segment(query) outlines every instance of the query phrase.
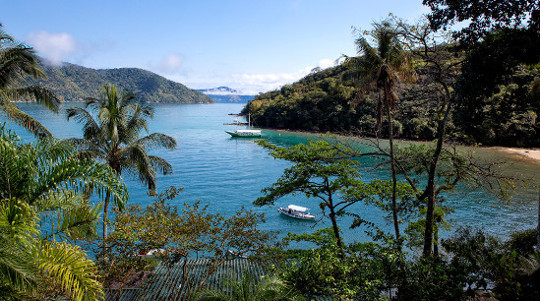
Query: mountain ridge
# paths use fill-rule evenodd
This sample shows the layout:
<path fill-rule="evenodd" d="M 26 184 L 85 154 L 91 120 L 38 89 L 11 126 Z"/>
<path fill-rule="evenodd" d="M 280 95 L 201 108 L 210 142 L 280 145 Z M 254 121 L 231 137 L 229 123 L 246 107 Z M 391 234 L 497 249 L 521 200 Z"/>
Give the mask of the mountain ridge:
<path fill-rule="evenodd" d="M 219 86 L 219 87 L 203 89 L 198 89 L 196 90 L 207 95 L 211 98 L 216 102 L 223 103 L 246 103 L 254 99 L 255 95 L 246 94 L 242 93 L 238 90 L 225 86 Z"/>
<path fill-rule="evenodd" d="M 182 84 L 167 79 L 159 75 L 147 70 L 138 68 L 129 68 L 95 69 L 69 63 L 64 63 L 60 66 L 42 66 L 48 78 L 37 80 L 31 80 L 30 83 L 39 85 L 53 91 L 63 101 L 81 101 L 89 97 L 98 97 L 103 86 L 107 84 L 114 84 L 121 89 L 133 92 L 137 97 L 142 99 L 149 103 L 213 103 L 214 101 L 208 96 L 198 91 L 189 88 Z"/>

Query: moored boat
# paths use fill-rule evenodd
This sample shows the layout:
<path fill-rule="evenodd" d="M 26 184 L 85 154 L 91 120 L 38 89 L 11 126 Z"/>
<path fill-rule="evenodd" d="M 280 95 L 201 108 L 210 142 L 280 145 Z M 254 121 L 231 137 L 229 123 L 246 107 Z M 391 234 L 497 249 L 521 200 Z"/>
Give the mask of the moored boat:
<path fill-rule="evenodd" d="M 248 124 L 248 129 L 244 130 L 240 130 L 238 129 L 234 131 L 224 131 L 233 137 L 242 138 L 257 138 L 262 137 L 262 131 L 260 130 L 253 130 L 249 128 L 251 128 L 250 119 L 250 114 L 248 114 L 248 121 L 247 126 Z M 237 117 L 232 125 L 243 125 Z"/>
<path fill-rule="evenodd" d="M 262 135 L 262 134 L 261 130 L 237 130 L 233 132 L 229 131 L 225 131 L 233 137 L 251 138 L 252 137 L 261 137 Z"/>
<path fill-rule="evenodd" d="M 290 204 L 288 207 L 280 207 L 278 210 L 281 214 L 292 218 L 304 220 L 314 220 L 315 216 L 311 214 L 309 209 L 308 208 Z"/>

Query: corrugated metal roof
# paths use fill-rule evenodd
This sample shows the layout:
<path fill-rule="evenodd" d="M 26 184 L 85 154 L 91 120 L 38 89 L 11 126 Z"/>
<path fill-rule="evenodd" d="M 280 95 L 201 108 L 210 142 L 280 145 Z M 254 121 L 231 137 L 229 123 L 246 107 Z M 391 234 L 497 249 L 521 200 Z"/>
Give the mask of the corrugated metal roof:
<path fill-rule="evenodd" d="M 161 263 L 155 268 L 152 274 L 145 282 L 141 288 L 137 289 L 129 288 L 125 289 L 118 295 L 117 290 L 111 289 L 105 290 L 106 301 L 158 300 L 173 300 L 173 296 L 180 294 L 184 296 L 187 292 L 186 287 L 181 288 L 182 279 L 184 276 L 184 263 L 186 263 L 186 271 L 192 285 L 195 285 L 205 277 L 211 261 L 203 259 L 194 260 L 192 259 L 186 262 L 182 260 L 174 265 L 170 271 L 170 277 L 166 267 Z M 218 290 L 225 290 L 227 281 L 239 281 L 246 275 L 251 275 L 256 279 L 260 279 L 266 272 L 262 264 L 252 260 L 241 258 L 236 258 L 222 264 L 212 273 L 205 283 L 206 288 Z M 312 296 L 309 300 L 324 301 L 328 301 L 336 299 L 330 296 Z M 185 300 L 181 298 L 177 300 Z"/>
<path fill-rule="evenodd" d="M 205 277 L 211 263 L 209 260 L 199 259 L 198 260 L 188 259 L 186 262 L 182 260 L 174 265 L 170 271 L 170 276 L 166 267 L 161 263 L 156 267 L 153 273 L 146 282 L 144 286 L 144 300 L 166 300 L 175 295 L 181 294 L 183 295 L 187 293 L 187 284 L 182 285 L 182 280 L 184 277 L 184 267 L 193 291 L 196 285 Z M 209 277 L 205 283 L 205 287 L 212 289 L 223 290 L 227 280 L 239 280 L 245 275 L 252 275 L 257 279 L 264 275 L 265 271 L 259 263 L 248 259 L 238 258 L 226 262 L 219 266 Z"/>
<path fill-rule="evenodd" d="M 118 289 L 105 289 L 105 301 L 127 301 L 140 300 L 141 296 L 142 290 L 138 288 L 126 288 L 121 291 L 120 293 Z"/>

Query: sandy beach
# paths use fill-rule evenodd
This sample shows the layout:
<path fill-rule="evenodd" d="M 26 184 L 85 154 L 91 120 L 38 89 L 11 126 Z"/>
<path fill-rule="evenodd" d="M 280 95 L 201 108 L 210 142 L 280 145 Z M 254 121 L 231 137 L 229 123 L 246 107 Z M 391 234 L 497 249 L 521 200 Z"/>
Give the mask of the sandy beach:
<path fill-rule="evenodd" d="M 537 164 L 540 164 L 540 148 L 526 148 L 512 147 L 490 146 L 482 146 L 479 148 L 486 149 L 490 149 L 499 152 L 504 153 L 511 156 L 515 156 L 516 158 L 523 159 L 530 161 Z M 289 133 L 296 133 L 318 135 L 324 135 L 324 133 L 305 131 L 298 130 L 276 129 L 270 129 L 275 131 Z M 400 142 L 413 143 L 422 143 L 427 141 L 420 141 L 400 139 L 395 139 Z M 334 136 L 343 137 L 351 137 L 341 134 L 327 133 Z"/>
<path fill-rule="evenodd" d="M 540 148 L 527 148 L 505 147 L 491 147 L 492 149 L 509 154 L 509 155 L 520 156 L 535 162 L 540 165 Z"/>

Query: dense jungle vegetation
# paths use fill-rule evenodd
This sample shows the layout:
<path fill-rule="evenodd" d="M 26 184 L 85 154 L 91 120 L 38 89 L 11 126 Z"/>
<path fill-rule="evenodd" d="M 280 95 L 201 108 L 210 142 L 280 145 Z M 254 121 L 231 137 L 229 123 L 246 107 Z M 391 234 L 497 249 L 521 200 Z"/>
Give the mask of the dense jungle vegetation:
<path fill-rule="evenodd" d="M 468 143 L 480 143 L 484 145 L 526 146 L 531 147 L 540 146 L 540 100 L 535 91 L 539 90 L 540 60 L 540 39 L 529 31 L 521 29 L 508 29 L 491 33 L 479 44 L 467 49 L 457 42 L 445 45 L 446 51 L 453 53 L 446 64 L 459 63 L 459 67 L 450 79 L 451 89 L 455 91 L 448 131 L 453 140 Z M 262 127 L 319 132 L 327 132 L 373 136 L 375 132 L 377 93 L 358 94 L 358 85 L 346 63 L 323 70 L 315 70 L 303 79 L 277 90 L 260 94 L 244 108 L 243 113 L 250 113 L 254 125 Z M 437 120 L 435 95 L 421 88 L 434 80 L 423 66 L 422 58 L 413 57 L 419 81 L 415 83 L 400 83 L 398 90 L 399 97 L 394 116 L 395 138 L 422 140 L 431 140 L 435 138 Z"/>

